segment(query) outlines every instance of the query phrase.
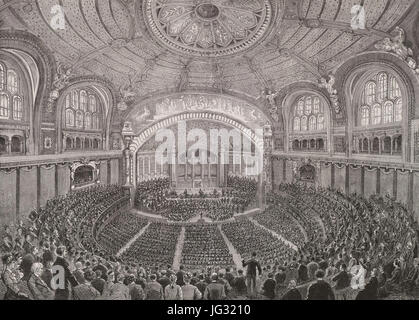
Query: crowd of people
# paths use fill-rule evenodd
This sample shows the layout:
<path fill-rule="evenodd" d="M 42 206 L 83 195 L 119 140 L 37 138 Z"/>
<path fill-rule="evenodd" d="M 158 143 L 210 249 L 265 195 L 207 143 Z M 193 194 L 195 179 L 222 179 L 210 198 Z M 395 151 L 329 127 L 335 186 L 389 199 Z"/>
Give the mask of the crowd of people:
<path fill-rule="evenodd" d="M 216 190 L 210 194 L 206 194 L 201 190 L 197 195 L 189 194 L 187 190 L 183 193 L 179 195 L 175 192 L 170 190 L 170 182 L 168 178 L 161 178 L 140 182 L 137 188 L 135 204 L 137 209 L 144 212 L 157 214 L 167 218 L 171 221 L 184 222 L 189 220 L 199 215 L 203 217 L 207 217 L 214 221 L 223 221 L 233 218 L 235 214 L 242 213 L 255 201 L 257 190 L 257 182 L 253 179 L 243 177 L 229 176 L 227 182 L 227 187 L 223 189 L 220 194 Z"/>
<path fill-rule="evenodd" d="M 261 213 L 255 216 L 254 219 L 260 224 L 270 229 L 283 237 L 297 246 L 301 247 L 305 245 L 307 239 L 303 228 L 300 226 L 296 220 L 284 206 L 277 202 L 278 203 L 273 204 Z"/>
<path fill-rule="evenodd" d="M 280 240 L 267 231 L 256 225 L 246 218 L 245 218 L 238 221 L 226 223 L 222 225 L 222 230 L 230 241 L 234 247 L 243 258 L 250 258 L 251 254 L 256 251 L 258 252 L 261 258 L 261 263 L 266 266 L 269 265 L 273 265 L 278 263 L 282 260 L 286 260 L 292 256 L 295 252 L 284 242 Z"/>
<path fill-rule="evenodd" d="M 215 267 L 216 266 L 224 268 L 233 265 L 232 257 L 218 228 L 216 225 L 190 225 L 185 228 L 185 237 L 183 246 L 181 263 L 190 270 L 194 270 L 199 269 L 203 266 Z"/>
<path fill-rule="evenodd" d="M 181 226 L 168 224 L 157 222 L 153 222 L 122 256 L 122 260 L 132 263 L 140 263 L 145 266 L 165 265 L 172 265 L 177 244 L 181 229 Z"/>
<path fill-rule="evenodd" d="M 102 247 L 112 254 L 116 255 L 122 247 L 128 243 L 134 236 L 148 224 L 148 221 L 134 213 L 124 211 L 118 215 L 108 223 L 104 226 L 103 230 L 99 233 L 98 237 L 98 241 Z"/>
<path fill-rule="evenodd" d="M 242 264 L 245 270 L 230 267 L 233 263 L 229 250 L 217 225 L 187 225 L 182 251 L 181 270 L 172 270 L 174 258 L 182 227 L 177 224 L 151 222 L 146 229 L 146 219 L 124 213 L 130 200 L 121 186 L 96 186 L 49 200 L 45 207 L 30 214 L 29 219 L 3 228 L 0 293 L 6 299 L 64 300 L 69 299 L 151 300 L 160 299 L 234 299 L 238 298 L 295 300 L 300 299 L 340 299 L 344 300 L 385 298 L 397 294 L 417 295 L 419 286 L 418 229 L 411 212 L 400 203 L 388 197 L 376 196 L 366 199 L 358 195 L 348 195 L 332 190 L 293 184 L 280 185 L 278 192 L 270 196 L 268 209 L 255 219 L 263 228 L 247 217 L 221 224 L 221 230 L 244 260 Z M 65 288 L 54 286 L 52 279 L 57 267 L 65 271 Z M 145 232 L 118 258 L 114 254 L 142 228 Z M 267 229 L 271 230 L 299 247 L 297 251 Z"/>

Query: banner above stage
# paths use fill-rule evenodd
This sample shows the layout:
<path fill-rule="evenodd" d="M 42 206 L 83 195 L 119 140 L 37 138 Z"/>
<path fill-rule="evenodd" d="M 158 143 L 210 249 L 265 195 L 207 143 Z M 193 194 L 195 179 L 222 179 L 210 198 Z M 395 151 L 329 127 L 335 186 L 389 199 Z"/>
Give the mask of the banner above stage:
<path fill-rule="evenodd" d="M 203 111 L 209 111 L 224 114 L 245 124 L 251 128 L 257 127 L 261 128 L 270 121 L 265 114 L 256 107 L 245 101 L 234 97 L 208 93 L 200 94 L 193 93 L 187 94 L 181 93 L 154 100 L 141 103 L 133 109 L 127 117 L 127 121 L 131 124 L 134 134 L 137 134 L 145 128 L 153 123 L 169 116 L 186 112 Z"/>

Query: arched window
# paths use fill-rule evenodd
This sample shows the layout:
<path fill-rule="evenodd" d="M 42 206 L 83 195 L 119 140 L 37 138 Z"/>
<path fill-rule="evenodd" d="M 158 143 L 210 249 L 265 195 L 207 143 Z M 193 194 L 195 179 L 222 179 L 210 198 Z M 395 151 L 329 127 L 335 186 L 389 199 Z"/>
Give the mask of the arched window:
<path fill-rule="evenodd" d="M 323 114 L 319 114 L 317 117 L 317 130 L 324 130 L 325 128 L 325 119 Z"/>
<path fill-rule="evenodd" d="M 369 143 L 368 138 L 364 138 L 362 144 L 362 151 L 364 152 L 368 152 L 369 150 Z"/>
<path fill-rule="evenodd" d="M 293 148 L 294 152 L 295 150 L 299 150 L 300 148 L 300 142 L 298 140 L 294 140 L 292 146 L 293 144 Z"/>
<path fill-rule="evenodd" d="M 391 99 L 395 99 L 401 97 L 401 92 L 400 87 L 398 83 L 396 78 L 395 77 L 391 77 L 391 79 L 389 89 L 389 98 Z"/>
<path fill-rule="evenodd" d="M 402 99 L 400 98 L 396 100 L 394 107 L 394 120 L 395 122 L 399 122 L 402 121 Z"/>
<path fill-rule="evenodd" d="M 306 116 L 309 116 L 312 112 L 312 97 L 310 96 L 306 98 L 305 105 L 305 112 L 304 112 Z"/>
<path fill-rule="evenodd" d="M 7 153 L 7 142 L 6 138 L 2 137 L 0 137 L 0 154 Z"/>
<path fill-rule="evenodd" d="M 370 82 L 366 85 L 365 92 L 365 98 L 366 96 L 365 102 L 369 105 L 371 105 L 375 100 L 376 102 L 376 85 L 374 82 Z"/>
<path fill-rule="evenodd" d="M 74 127 L 75 123 L 75 119 L 74 112 L 72 109 L 67 109 L 66 112 L 66 126 L 69 127 Z"/>
<path fill-rule="evenodd" d="M 370 123 L 370 114 L 369 107 L 365 106 L 364 106 L 362 107 L 361 108 L 361 125 L 364 126 L 368 126 Z"/>
<path fill-rule="evenodd" d="M 79 107 L 79 96 L 77 91 L 73 91 L 71 95 L 72 99 L 72 108 L 74 109 L 78 109 Z"/>
<path fill-rule="evenodd" d="M 301 129 L 300 123 L 300 119 L 299 117 L 295 117 L 294 120 L 294 127 L 293 125 L 294 131 L 300 131 Z"/>
<path fill-rule="evenodd" d="M 23 106 L 24 101 L 28 101 L 24 95 L 28 86 L 25 85 L 25 82 L 21 83 L 21 75 L 19 67 L 13 60 L 6 60 L 4 61 L 0 61 L 0 119 L 16 121 L 22 122 L 25 118 L 24 105 Z M 24 90 L 22 91 L 22 83 Z"/>
<path fill-rule="evenodd" d="M 373 106 L 372 113 L 372 121 L 373 125 L 377 125 L 381 124 L 382 111 L 381 106 L 382 105 L 377 104 Z"/>
<path fill-rule="evenodd" d="M 89 95 L 89 108 L 91 113 L 95 113 L 97 112 L 96 97 L 91 95 L 90 97 Z"/>
<path fill-rule="evenodd" d="M 18 76 L 14 70 L 8 70 L 7 84 L 8 91 L 13 94 L 17 94 L 19 90 Z"/>
<path fill-rule="evenodd" d="M 88 109 L 88 99 L 86 91 L 82 90 L 81 92 L 80 90 L 80 107 L 82 111 L 86 112 Z"/>
<path fill-rule="evenodd" d="M 82 140 L 78 137 L 76 138 L 75 149 L 79 149 L 78 150 L 82 148 L 81 141 Z"/>
<path fill-rule="evenodd" d="M 402 136 L 400 135 L 393 139 L 393 153 L 398 154 L 402 152 Z"/>
<path fill-rule="evenodd" d="M 386 99 L 388 94 L 388 78 L 386 73 L 382 73 L 378 75 L 379 91 L 379 99 L 382 101 Z"/>
<path fill-rule="evenodd" d="M 97 114 L 94 114 L 93 117 L 93 129 L 100 129 L 99 123 L 99 119 Z"/>
<path fill-rule="evenodd" d="M 315 116 L 311 116 L 309 120 L 309 130 L 312 131 L 318 130 L 317 129 L 317 120 Z"/>
<path fill-rule="evenodd" d="M 322 139 L 318 139 L 317 142 L 317 149 L 320 150 L 324 150 L 324 140 Z"/>
<path fill-rule="evenodd" d="M 94 142 L 93 149 L 99 149 L 99 147 L 100 143 L 98 139 L 94 139 L 94 140 L 93 144 Z"/>
<path fill-rule="evenodd" d="M 23 110 L 22 101 L 21 97 L 17 96 L 16 95 L 13 99 L 13 119 L 19 121 L 23 119 Z"/>
<path fill-rule="evenodd" d="M 313 101 L 313 113 L 315 114 L 319 114 L 321 112 L 320 107 L 320 99 L 317 97 L 315 97 Z"/>
<path fill-rule="evenodd" d="M 65 98 L 65 119 L 66 127 L 75 127 L 80 130 L 97 130 L 101 129 L 100 119 L 102 119 L 102 113 L 101 109 L 98 104 L 98 98 L 87 88 L 79 91 L 74 90 L 68 94 Z"/>
<path fill-rule="evenodd" d="M 308 129 L 308 120 L 306 116 L 302 116 L 304 117 L 301 117 L 301 131 L 307 131 Z"/>
<path fill-rule="evenodd" d="M 0 117 L 3 118 L 8 118 L 9 116 L 9 99 L 7 95 L 2 93 L 1 95 L 0 93 Z"/>
<path fill-rule="evenodd" d="M 67 137 L 66 140 L 66 149 L 73 149 L 73 140 L 69 137 Z"/>
<path fill-rule="evenodd" d="M 326 126 L 325 123 L 325 117 L 323 111 L 323 107 L 320 98 L 316 96 L 305 96 L 300 98 L 294 106 L 293 112 L 292 125 L 293 131 L 313 131 L 324 130 Z"/>
<path fill-rule="evenodd" d="M 85 128 L 88 129 L 92 129 L 92 117 L 90 113 L 86 113 L 85 118 Z"/>
<path fill-rule="evenodd" d="M 84 121 L 83 120 L 83 115 L 82 111 L 77 111 L 76 116 L 76 127 L 79 128 L 83 128 Z"/>
<path fill-rule="evenodd" d="M 296 111 L 296 115 L 298 116 L 302 116 L 304 112 L 305 102 L 304 103 L 304 98 L 303 98 L 299 100 L 298 105 Z"/>
<path fill-rule="evenodd" d="M 2 64 L 0 64 L 0 90 L 4 90 L 5 86 L 5 70 Z"/>
<path fill-rule="evenodd" d="M 21 149 L 22 145 L 21 140 L 22 142 L 21 137 L 13 136 L 11 142 L 11 152 L 14 153 L 21 153 L 22 151 Z"/>
<path fill-rule="evenodd" d="M 393 116 L 394 112 L 393 103 L 389 101 L 385 103 L 384 108 L 384 122 L 385 124 L 392 123 L 393 121 Z"/>
<path fill-rule="evenodd" d="M 380 148 L 380 144 L 379 137 L 378 139 L 377 137 L 373 139 L 372 150 L 373 153 L 379 153 Z"/>
<path fill-rule="evenodd" d="M 390 124 L 396 122 L 401 122 L 403 119 L 403 114 L 402 110 L 403 104 L 402 94 L 400 84 L 395 76 L 385 72 L 380 72 L 371 77 L 364 87 L 364 105 L 359 109 L 360 113 L 359 120 L 360 118 L 360 125 L 366 127 L 371 124 L 373 125 Z M 370 119 L 368 119 L 366 108 L 370 108 L 371 112 Z"/>
<path fill-rule="evenodd" d="M 391 153 L 391 147 L 392 141 L 390 137 L 385 137 L 383 141 L 383 145 L 382 152 L 385 153 L 389 153 L 387 154 Z"/>

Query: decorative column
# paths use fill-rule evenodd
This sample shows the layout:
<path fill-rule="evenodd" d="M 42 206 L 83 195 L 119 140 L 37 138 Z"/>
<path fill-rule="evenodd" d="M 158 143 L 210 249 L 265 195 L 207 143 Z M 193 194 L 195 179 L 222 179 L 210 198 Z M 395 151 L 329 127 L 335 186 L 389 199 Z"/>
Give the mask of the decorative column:
<path fill-rule="evenodd" d="M 268 194 L 268 193 L 272 192 L 272 148 L 272 130 L 270 125 L 268 125 L 264 127 L 263 143 L 264 141 L 263 168 L 263 175 L 262 175 L 264 182 L 264 195 Z"/>
<path fill-rule="evenodd" d="M 132 154 L 129 149 L 125 149 L 124 153 L 125 165 L 125 185 L 126 187 L 130 187 L 132 186 L 131 169 L 131 162 Z"/>

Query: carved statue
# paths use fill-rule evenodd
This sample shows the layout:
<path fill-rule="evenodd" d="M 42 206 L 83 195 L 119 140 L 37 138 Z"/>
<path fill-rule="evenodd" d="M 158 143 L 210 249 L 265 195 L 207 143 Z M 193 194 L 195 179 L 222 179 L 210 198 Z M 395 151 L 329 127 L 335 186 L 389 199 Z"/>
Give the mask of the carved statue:
<path fill-rule="evenodd" d="M 189 84 L 189 78 L 190 68 L 189 63 L 188 63 L 184 65 L 183 70 L 182 68 L 179 78 L 178 92 L 185 90 Z"/>
<path fill-rule="evenodd" d="M 406 62 L 409 67 L 415 72 L 418 77 L 419 75 L 419 67 L 417 61 L 413 57 L 413 50 L 405 45 L 406 37 L 405 32 L 401 27 L 396 27 L 394 32 L 394 36 L 391 38 L 387 37 L 375 44 L 375 48 L 382 51 L 395 53 L 399 57 Z"/>
<path fill-rule="evenodd" d="M 330 99 L 337 115 L 341 114 L 341 110 L 342 111 L 338 96 L 338 93 L 334 86 L 335 84 L 335 79 L 334 75 L 330 74 L 328 77 L 328 79 L 324 77 L 321 78 L 319 82 L 320 87 L 325 88 L 329 94 Z"/>
<path fill-rule="evenodd" d="M 275 98 L 279 95 L 279 92 L 271 90 L 272 89 L 264 89 L 262 92 L 262 96 L 268 103 L 270 107 L 270 113 L 273 119 L 277 122 L 279 121 L 278 108 Z"/>
<path fill-rule="evenodd" d="M 60 92 L 63 89 L 68 85 L 72 72 L 73 71 L 71 67 L 66 66 L 62 63 L 58 63 L 57 67 L 57 71 L 52 85 L 52 89 L 49 96 L 47 106 L 47 110 L 48 112 L 52 112 L 52 108 L 55 101 L 59 98 Z"/>

